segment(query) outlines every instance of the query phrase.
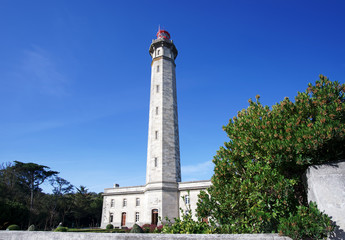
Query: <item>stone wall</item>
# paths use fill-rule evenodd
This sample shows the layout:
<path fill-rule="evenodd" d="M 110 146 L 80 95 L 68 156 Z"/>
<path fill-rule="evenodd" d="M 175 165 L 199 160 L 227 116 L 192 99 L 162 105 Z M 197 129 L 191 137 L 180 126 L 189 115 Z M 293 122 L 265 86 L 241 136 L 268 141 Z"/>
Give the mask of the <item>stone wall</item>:
<path fill-rule="evenodd" d="M 321 165 L 312 166 L 307 169 L 306 173 L 306 177 L 308 200 L 309 202 L 312 201 L 317 203 L 319 209 L 327 214 L 332 217 L 332 221 L 334 221 L 339 227 L 336 231 L 336 236 L 332 239 L 345 239 L 345 233 L 344 235 L 345 225 L 345 161 L 343 160 L 338 162 Z"/>
<path fill-rule="evenodd" d="M 39 232 L 17 231 L 0 231 L 0 240 L 49 240 L 51 239 L 58 240 L 62 239 L 77 240 L 85 239 L 90 240 L 96 240 L 100 239 L 105 240 L 168 240 L 211 240 L 215 239 L 230 240 L 292 240 L 288 237 L 280 236 L 277 234 L 137 234 L 125 233 L 127 234 L 119 233 L 75 233 L 53 232 Z"/>

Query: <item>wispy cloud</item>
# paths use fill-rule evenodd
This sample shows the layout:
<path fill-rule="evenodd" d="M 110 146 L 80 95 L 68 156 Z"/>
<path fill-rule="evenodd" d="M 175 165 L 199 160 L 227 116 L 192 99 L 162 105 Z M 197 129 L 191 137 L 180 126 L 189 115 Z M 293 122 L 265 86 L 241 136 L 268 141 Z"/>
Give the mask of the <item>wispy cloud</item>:
<path fill-rule="evenodd" d="M 21 81 L 27 88 L 32 90 L 37 91 L 42 94 L 59 96 L 67 94 L 67 90 L 66 92 L 68 82 L 65 76 L 59 70 L 55 60 L 48 52 L 43 49 L 36 46 L 31 49 L 23 51 L 23 59 L 19 68 L 19 73 L 16 75 L 19 76 Z"/>
<path fill-rule="evenodd" d="M 212 162 L 213 161 L 208 161 L 194 165 L 190 165 L 182 166 L 181 169 L 183 180 L 184 181 L 202 180 L 206 180 L 210 178 L 211 177 L 213 173 L 214 165 Z"/>

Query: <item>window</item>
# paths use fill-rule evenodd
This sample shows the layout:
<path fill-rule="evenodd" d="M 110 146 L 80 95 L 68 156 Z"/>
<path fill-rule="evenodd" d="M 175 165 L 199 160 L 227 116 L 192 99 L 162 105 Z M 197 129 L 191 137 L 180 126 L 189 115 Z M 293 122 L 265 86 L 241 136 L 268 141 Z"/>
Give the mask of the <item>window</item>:
<path fill-rule="evenodd" d="M 113 213 L 110 213 L 109 222 L 113 222 Z"/>
<path fill-rule="evenodd" d="M 140 198 L 136 198 L 136 206 L 140 206 Z"/>
<path fill-rule="evenodd" d="M 154 166 L 157 167 L 157 157 L 155 157 L 154 160 Z"/>
<path fill-rule="evenodd" d="M 158 139 L 158 131 L 155 131 L 155 139 Z"/>
<path fill-rule="evenodd" d="M 135 215 L 135 221 L 138 222 L 139 222 L 139 212 L 136 212 Z"/>
<path fill-rule="evenodd" d="M 159 85 L 156 85 L 156 93 L 159 93 Z"/>
<path fill-rule="evenodd" d="M 160 50 L 157 50 L 157 55 L 159 55 L 160 54 Z"/>
<path fill-rule="evenodd" d="M 189 195 L 185 195 L 185 204 L 190 204 L 190 196 Z"/>
<path fill-rule="evenodd" d="M 114 199 L 111 199 L 111 206 L 113 209 L 114 205 Z"/>
<path fill-rule="evenodd" d="M 125 197 L 123 200 L 123 207 L 127 206 L 127 199 Z"/>
<path fill-rule="evenodd" d="M 161 66 L 157 65 L 157 72 L 159 72 L 159 67 Z"/>
<path fill-rule="evenodd" d="M 156 115 L 158 115 L 159 107 L 156 107 Z"/>

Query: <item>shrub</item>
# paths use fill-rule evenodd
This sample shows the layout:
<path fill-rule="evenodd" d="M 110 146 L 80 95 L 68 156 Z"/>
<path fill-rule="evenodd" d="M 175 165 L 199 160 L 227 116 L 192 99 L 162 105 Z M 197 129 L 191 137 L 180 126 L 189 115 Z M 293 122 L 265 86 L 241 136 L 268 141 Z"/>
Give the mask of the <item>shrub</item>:
<path fill-rule="evenodd" d="M 154 233 L 156 231 L 157 227 L 157 225 L 153 224 L 145 224 L 141 226 L 141 227 L 145 233 Z"/>
<path fill-rule="evenodd" d="M 157 226 L 154 230 L 153 233 L 161 233 L 163 228 L 163 225 L 161 225 Z"/>
<path fill-rule="evenodd" d="M 187 210 L 185 214 L 182 208 L 180 208 L 182 219 L 178 218 L 174 218 L 174 223 L 170 223 L 172 222 L 166 217 L 167 224 L 166 224 L 161 228 L 161 232 L 163 233 L 178 234 L 206 234 L 213 233 L 212 229 L 207 223 L 193 220 L 192 215 L 192 211 L 190 205 L 186 206 Z M 183 196 L 182 198 L 184 203 L 185 201 L 185 197 Z M 189 191 L 188 194 L 189 196 Z"/>
<path fill-rule="evenodd" d="M 61 226 L 57 227 L 54 231 L 55 232 L 67 232 L 68 230 L 68 228 L 66 227 Z"/>
<path fill-rule="evenodd" d="M 136 224 L 135 223 L 130 231 L 130 233 L 144 233 L 143 229 L 138 225 Z"/>
<path fill-rule="evenodd" d="M 115 227 L 111 224 L 108 224 L 106 227 L 106 229 L 113 229 Z"/>
<path fill-rule="evenodd" d="M 35 226 L 33 225 L 31 225 L 29 226 L 27 231 L 35 231 Z"/>
<path fill-rule="evenodd" d="M 215 166 L 212 178 L 212 186 L 205 192 L 200 192 L 197 211 L 199 217 L 210 217 L 219 225 L 224 225 L 221 231 L 229 231 L 229 233 L 257 233 L 277 231 L 280 219 L 288 218 L 290 213 L 294 213 L 299 205 L 307 206 L 307 199 L 302 180 L 302 174 L 310 165 L 326 163 L 332 161 L 345 158 L 344 146 L 345 142 L 345 84 L 338 84 L 321 75 L 315 85 L 309 84 L 306 92 L 299 92 L 295 98 L 294 103 L 287 98 L 270 108 L 261 104 L 257 95 L 256 101 L 250 100 L 248 108 L 241 111 L 223 127 L 230 140 L 220 148 L 213 160 Z"/>
<path fill-rule="evenodd" d="M 306 239 L 326 239 L 329 234 L 334 230 L 334 225 L 333 225 L 329 216 L 318 210 L 316 203 L 310 202 L 309 207 L 302 206 L 298 206 L 297 210 L 296 215 L 290 214 L 289 218 L 281 219 L 278 229 L 280 235 L 285 235 L 290 237 L 295 240 Z"/>
<path fill-rule="evenodd" d="M 20 227 L 18 225 L 14 224 L 13 224 L 9 226 L 8 226 L 7 230 L 20 230 Z"/>

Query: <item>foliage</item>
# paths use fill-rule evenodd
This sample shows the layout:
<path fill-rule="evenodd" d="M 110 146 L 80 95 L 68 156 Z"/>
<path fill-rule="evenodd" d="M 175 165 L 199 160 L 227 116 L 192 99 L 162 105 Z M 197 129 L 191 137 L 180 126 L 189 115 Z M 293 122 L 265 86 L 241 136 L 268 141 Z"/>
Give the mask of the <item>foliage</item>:
<path fill-rule="evenodd" d="M 161 225 L 157 226 L 154 230 L 153 233 L 161 233 L 163 228 L 163 225 Z M 151 232 L 150 231 L 150 233 L 151 233 Z"/>
<path fill-rule="evenodd" d="M 57 227 L 54 231 L 55 232 L 67 232 L 68 230 L 68 228 L 66 227 L 61 226 Z"/>
<path fill-rule="evenodd" d="M 39 186 L 48 178 L 56 175 L 59 172 L 48 170 L 45 169 L 51 169 L 48 167 L 43 165 L 39 165 L 35 163 L 24 163 L 19 161 L 15 161 L 14 160 L 15 164 L 13 167 L 14 171 L 16 174 L 20 185 L 21 185 L 30 192 L 30 209 L 34 208 L 33 207 L 33 204 L 34 192 L 38 190 L 39 190 Z"/>
<path fill-rule="evenodd" d="M 137 224 L 134 224 L 131 230 L 130 229 L 130 233 L 144 233 L 143 229 Z"/>
<path fill-rule="evenodd" d="M 74 186 L 64 179 L 57 176 L 57 171 L 48 171 L 49 167 L 32 163 L 23 163 L 16 161 L 15 164 L 9 163 L 4 163 L 0 165 L 0 230 L 5 229 L 10 223 L 17 222 L 21 229 L 27 229 L 29 225 L 34 224 L 37 230 L 51 230 L 61 222 L 66 226 L 71 227 L 94 227 L 100 225 L 102 206 L 102 194 L 98 193 L 88 192 L 87 187 L 80 187 L 77 193 L 73 192 Z M 40 187 L 40 183 L 48 179 L 53 188 L 53 194 L 44 193 Z"/>
<path fill-rule="evenodd" d="M 319 164 L 344 158 L 345 132 L 345 84 L 341 85 L 337 82 L 332 82 L 321 74 L 319 79 L 314 86 L 310 84 L 305 92 L 299 92 L 293 103 L 287 98 L 270 108 L 261 104 L 257 95 L 256 102 L 249 100 L 249 107 L 241 111 L 223 127 L 230 139 L 217 153 L 213 160 L 215 165 L 212 185 L 207 192 L 201 192 L 198 204 L 197 212 L 200 217 L 210 216 L 215 223 L 226 226 L 222 230 L 231 233 L 256 233 L 277 231 L 280 219 L 288 218 L 290 213 L 295 213 L 297 205 L 307 205 L 307 200 L 301 178 L 303 173 L 310 165 Z"/>
<path fill-rule="evenodd" d="M 28 231 L 35 231 L 35 227 L 32 223 L 32 226 L 31 224 L 27 230 Z"/>
<path fill-rule="evenodd" d="M 113 229 L 102 229 L 98 228 L 84 229 L 74 229 L 68 228 L 68 232 L 86 232 L 103 233 L 124 233 L 125 231 L 125 230 L 117 228 Z"/>
<path fill-rule="evenodd" d="M 113 229 L 115 227 L 111 224 L 108 224 L 106 227 L 106 229 Z"/>
<path fill-rule="evenodd" d="M 295 215 L 291 214 L 288 218 L 282 219 L 281 220 L 278 228 L 280 235 L 285 235 L 290 237 L 295 240 L 306 239 L 326 239 L 329 234 L 334 230 L 334 226 L 331 221 L 331 218 L 318 210 L 316 203 L 310 202 L 308 207 L 303 206 L 299 206 Z"/>
<path fill-rule="evenodd" d="M 24 225 L 22 223 L 27 223 L 29 219 L 29 209 L 22 203 L 16 201 L 8 200 L 10 199 L 6 199 L 2 201 L 0 199 L 0 229 L 5 229 L 8 224 L 14 222 L 21 223 L 20 225 Z"/>
<path fill-rule="evenodd" d="M 9 226 L 8 226 L 7 230 L 20 230 L 20 227 L 18 225 L 14 224 L 13 224 Z"/>
<path fill-rule="evenodd" d="M 154 224 L 145 224 L 141 226 L 141 227 L 145 233 L 159 233 L 161 232 L 163 227 L 162 225 L 158 226 Z"/>
<path fill-rule="evenodd" d="M 162 233 L 179 234 L 207 234 L 212 233 L 212 228 L 208 226 L 208 224 L 204 222 L 199 221 L 195 221 L 192 216 L 192 211 L 189 204 L 187 207 L 187 211 L 185 212 L 184 213 L 182 208 L 180 208 L 182 219 L 178 218 L 174 218 L 174 223 L 172 223 L 167 217 L 166 220 L 167 222 L 163 227 L 161 231 Z M 183 195 L 182 198 L 185 203 L 185 199 Z"/>

